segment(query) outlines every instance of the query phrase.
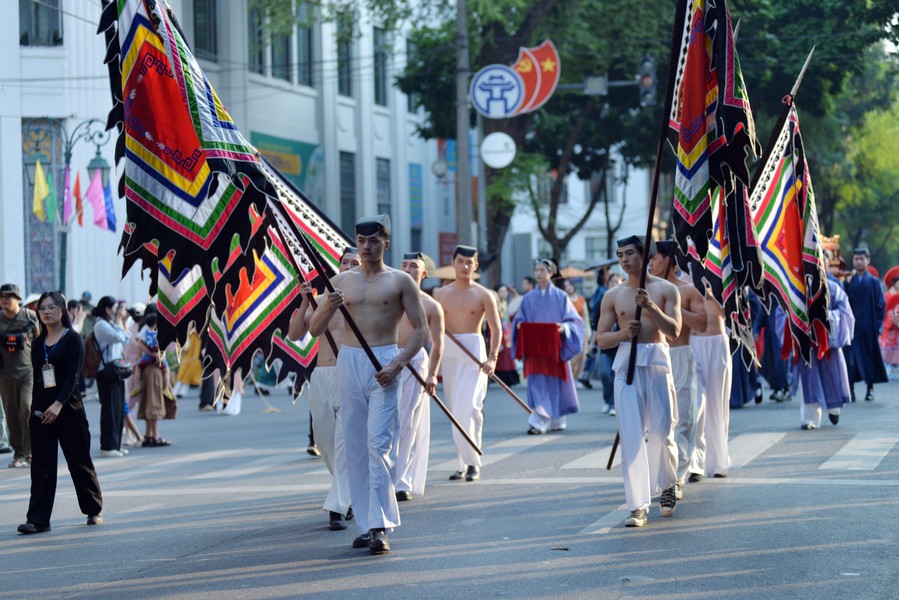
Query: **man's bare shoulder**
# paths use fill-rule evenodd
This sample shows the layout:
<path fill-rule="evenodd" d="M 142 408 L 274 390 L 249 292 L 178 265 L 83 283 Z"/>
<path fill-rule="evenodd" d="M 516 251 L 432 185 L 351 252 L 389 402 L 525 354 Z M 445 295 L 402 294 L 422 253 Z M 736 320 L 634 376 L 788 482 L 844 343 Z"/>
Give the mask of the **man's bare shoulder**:
<path fill-rule="evenodd" d="M 664 293 L 669 294 L 674 292 L 678 292 L 678 287 L 669 281 L 652 275 L 647 275 L 646 287 L 647 291 L 657 291 L 660 293 Z"/>
<path fill-rule="evenodd" d="M 700 301 L 704 299 L 704 295 L 701 295 L 692 282 L 681 279 L 678 279 L 675 284 L 683 299 L 696 300 Z"/>
<path fill-rule="evenodd" d="M 427 312 L 434 310 L 443 312 L 442 305 L 427 293 L 423 292 L 422 291 L 421 296 L 422 302 Z"/>

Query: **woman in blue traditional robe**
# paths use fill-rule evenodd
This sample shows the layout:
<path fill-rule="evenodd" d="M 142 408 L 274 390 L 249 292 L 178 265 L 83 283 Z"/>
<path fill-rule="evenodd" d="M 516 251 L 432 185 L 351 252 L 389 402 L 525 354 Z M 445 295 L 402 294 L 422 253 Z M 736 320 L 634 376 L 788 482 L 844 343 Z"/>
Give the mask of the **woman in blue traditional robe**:
<path fill-rule="evenodd" d="M 885 299 L 880 280 L 867 271 L 870 259 L 867 248 L 856 248 L 853 255 L 853 266 L 856 272 L 845 285 L 845 289 L 849 304 L 855 317 L 855 326 L 853 342 L 845 351 L 852 402 L 855 399 L 853 385 L 856 381 L 864 380 L 867 386 L 866 401 L 873 401 L 873 385 L 877 383 L 886 383 L 888 379 L 879 344 L 879 337 L 885 311 Z"/>
<path fill-rule="evenodd" d="M 564 361 L 567 380 L 548 375 L 530 374 L 527 378 L 527 402 L 534 412 L 529 419 L 529 434 L 543 434 L 549 429 L 562 431 L 566 426 L 565 415 L 580 412 L 574 378 L 568 361 L 582 350 L 585 325 L 566 293 L 551 283 L 551 276 L 558 271 L 555 262 L 549 259 L 541 259 L 535 266 L 534 271 L 538 286 L 525 295 L 512 324 L 513 356 L 521 340 L 519 329 L 521 323 L 554 323 L 559 325 L 561 340 L 560 360 Z"/>
<path fill-rule="evenodd" d="M 842 348 L 852 341 L 856 321 L 846 295 L 838 283 L 828 278 L 827 282 L 830 293 L 828 316 L 831 331 L 828 337 L 829 349 L 824 358 L 818 359 L 814 348 L 810 365 L 801 360 L 797 361 L 794 370 L 793 394 L 801 380 L 803 395 L 800 418 L 802 429 L 816 429 L 820 427 L 822 412 L 826 408 L 830 420 L 835 426 L 838 422 L 842 405 L 850 401 L 850 386 Z"/>

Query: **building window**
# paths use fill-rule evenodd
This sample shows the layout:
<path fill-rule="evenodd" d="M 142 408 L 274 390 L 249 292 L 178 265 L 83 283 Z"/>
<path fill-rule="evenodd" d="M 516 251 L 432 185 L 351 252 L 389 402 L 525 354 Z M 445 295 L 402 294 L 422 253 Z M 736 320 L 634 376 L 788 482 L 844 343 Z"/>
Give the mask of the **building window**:
<path fill-rule="evenodd" d="M 298 14 L 299 24 L 297 28 L 297 48 L 298 84 L 313 87 L 313 32 L 310 18 L 309 17 L 307 5 L 304 3 L 298 7 Z"/>
<path fill-rule="evenodd" d="M 272 62 L 271 73 L 272 77 L 288 81 L 292 81 L 291 72 L 291 34 L 281 35 L 273 36 L 271 48 Z"/>
<path fill-rule="evenodd" d="M 338 93 L 343 96 L 352 97 L 352 68 L 351 59 L 353 35 L 353 25 L 351 17 L 348 13 L 340 13 L 337 18 L 337 57 Z"/>
<path fill-rule="evenodd" d="M 197 57 L 213 61 L 217 60 L 217 23 L 216 0 L 194 0 L 193 13 L 194 35 L 194 50 Z"/>
<path fill-rule="evenodd" d="M 248 45 L 249 49 L 248 64 L 249 71 L 264 75 L 265 69 L 265 34 L 264 34 L 262 13 L 260 9 L 251 3 L 248 14 Z"/>
<path fill-rule="evenodd" d="M 356 177 L 355 154 L 346 152 L 340 152 L 339 160 L 340 166 L 340 180 L 341 226 L 344 231 L 354 232 L 356 217 Z"/>
<path fill-rule="evenodd" d="M 389 42 L 386 30 L 374 26 L 373 31 L 374 61 L 374 98 L 375 104 L 382 106 L 387 106 L 388 91 L 387 70 L 388 62 Z"/>
<path fill-rule="evenodd" d="M 19 0 L 20 46 L 61 46 L 63 42 L 63 29 L 62 14 L 60 10 L 60 0 L 42 0 L 38 2 L 31 0 Z"/>
<path fill-rule="evenodd" d="M 586 260 L 591 263 L 596 263 L 605 258 L 605 245 L 603 237 L 585 237 L 585 250 Z"/>
<path fill-rule="evenodd" d="M 390 159 L 376 158 L 376 187 L 377 213 L 390 215 L 392 206 L 391 175 Z M 385 251 L 384 260 L 386 264 L 391 264 L 392 258 L 392 253 L 390 247 Z"/>
<path fill-rule="evenodd" d="M 413 39 L 407 38 L 406 43 L 406 65 L 410 65 L 414 62 L 417 51 L 417 47 Z M 413 93 L 407 96 L 407 111 L 410 113 L 417 113 L 420 106 L 420 100 L 417 94 Z"/>

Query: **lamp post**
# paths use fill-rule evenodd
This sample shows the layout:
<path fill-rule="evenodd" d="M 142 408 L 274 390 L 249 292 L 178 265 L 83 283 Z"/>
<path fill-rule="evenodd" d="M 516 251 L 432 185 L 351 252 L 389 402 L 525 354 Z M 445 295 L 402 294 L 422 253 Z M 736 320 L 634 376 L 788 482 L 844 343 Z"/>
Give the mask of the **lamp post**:
<path fill-rule="evenodd" d="M 70 173 L 73 150 L 78 143 L 83 141 L 95 144 L 96 154 L 87 167 L 89 172 L 99 169 L 104 188 L 109 180 L 110 164 L 100 155 L 100 148 L 110 140 L 110 134 L 105 128 L 105 122 L 94 118 L 79 122 L 69 134 L 66 129 L 65 124 L 60 120 L 43 117 L 23 121 L 23 153 L 26 157 L 25 164 L 29 182 L 28 190 L 33 188 L 37 158 L 47 159 L 48 169 L 52 171 L 55 153 L 62 148 L 65 173 Z M 59 235 L 58 263 L 59 271 L 59 290 L 66 292 L 66 280 L 69 224 L 66 219 L 63 205 L 56 228 Z M 63 201 L 66 193 L 63 189 Z M 54 184 L 59 180 L 55 178 Z"/>

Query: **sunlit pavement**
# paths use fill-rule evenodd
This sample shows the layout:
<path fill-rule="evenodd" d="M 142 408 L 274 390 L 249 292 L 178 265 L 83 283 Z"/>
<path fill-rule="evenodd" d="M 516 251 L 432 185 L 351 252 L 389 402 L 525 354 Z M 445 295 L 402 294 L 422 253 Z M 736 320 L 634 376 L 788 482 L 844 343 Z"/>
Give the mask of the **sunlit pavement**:
<path fill-rule="evenodd" d="M 25 518 L 30 483 L 27 469 L 1 469 L 0 482 L 0 598 L 504 598 L 895 598 L 899 587 L 899 526 L 899 383 L 877 385 L 875 401 L 846 406 L 839 425 L 801 432 L 798 400 L 780 404 L 768 401 L 731 412 L 731 453 L 734 464 L 729 477 L 688 485 L 673 517 L 663 518 L 654 503 L 645 528 L 624 528 L 624 494 L 618 467 L 605 471 L 616 420 L 600 413 L 601 391 L 580 391 L 583 413 L 570 417 L 566 432 L 528 437 L 525 411 L 493 385 L 487 399 L 482 480 L 471 483 L 447 481 L 455 466 L 449 425 L 441 411 L 432 406 L 431 469 L 426 497 L 400 504 L 403 524 L 390 537 L 392 552 L 378 557 L 350 547 L 357 530 L 329 531 L 327 513 L 319 508 L 331 481 L 322 461 L 307 455 L 308 411 L 304 397 L 294 404 L 283 389 L 264 398 L 248 393 L 238 417 L 196 411 L 196 392 L 181 400 L 178 419 L 161 423 L 161 434 L 175 443 L 169 448 L 133 448 L 127 458 L 95 459 L 105 500 L 105 525 L 86 528 L 63 464 L 51 532 L 23 537 L 14 530 Z M 88 405 L 95 458 L 98 451 L 99 405 L 91 400 Z"/>

